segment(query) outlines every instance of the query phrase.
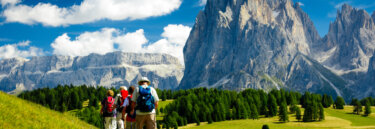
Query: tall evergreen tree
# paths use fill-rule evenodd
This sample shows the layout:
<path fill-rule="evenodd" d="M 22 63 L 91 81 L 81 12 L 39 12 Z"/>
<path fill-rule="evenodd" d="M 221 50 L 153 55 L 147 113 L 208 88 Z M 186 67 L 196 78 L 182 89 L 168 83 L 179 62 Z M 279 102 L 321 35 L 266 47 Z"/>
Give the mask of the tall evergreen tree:
<path fill-rule="evenodd" d="M 370 115 L 372 111 L 371 110 L 371 104 L 370 100 L 367 99 L 365 103 L 365 113 L 364 111 L 365 116 L 366 116 Z"/>
<path fill-rule="evenodd" d="M 319 104 L 319 121 L 321 121 L 325 119 L 324 109 L 322 104 Z"/>
<path fill-rule="evenodd" d="M 358 101 L 356 101 L 354 105 L 352 106 L 354 106 L 353 110 L 353 114 L 354 113 L 358 115 L 360 114 L 361 111 L 362 113 L 362 104 Z"/>
<path fill-rule="evenodd" d="M 339 96 L 336 98 L 335 105 L 336 109 L 344 109 L 345 102 L 343 98 Z"/>
<path fill-rule="evenodd" d="M 296 109 L 296 119 L 299 121 L 302 119 L 301 112 L 300 108 L 298 106 Z"/>
<path fill-rule="evenodd" d="M 269 109 L 268 116 L 271 117 L 278 115 L 277 114 L 277 102 L 275 97 L 271 94 L 269 94 L 268 101 L 268 111 Z"/>
<path fill-rule="evenodd" d="M 252 104 L 251 105 L 251 115 L 250 119 L 251 117 L 254 121 L 254 119 L 258 119 L 259 118 L 259 114 L 258 113 L 257 108 L 254 103 Z"/>
<path fill-rule="evenodd" d="M 287 109 L 287 105 L 285 101 L 283 102 L 282 102 L 279 108 L 279 121 L 286 122 L 290 121 L 289 120 Z"/>

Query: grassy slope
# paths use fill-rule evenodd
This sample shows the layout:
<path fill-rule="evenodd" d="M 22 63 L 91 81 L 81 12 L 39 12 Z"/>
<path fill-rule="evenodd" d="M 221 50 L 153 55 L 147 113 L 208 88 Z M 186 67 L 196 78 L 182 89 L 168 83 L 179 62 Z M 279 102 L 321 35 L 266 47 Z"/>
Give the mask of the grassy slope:
<path fill-rule="evenodd" d="M 269 125 L 270 129 L 312 129 L 321 128 L 330 129 L 353 128 L 358 128 L 375 129 L 375 113 L 372 113 L 369 117 L 365 117 L 357 115 L 349 114 L 352 110 L 352 106 L 347 106 L 344 110 L 326 109 L 326 120 L 321 122 L 313 122 L 309 123 L 297 122 L 294 115 L 289 115 L 290 122 L 286 123 L 278 123 L 278 117 L 268 118 L 262 118 L 258 120 L 237 120 L 220 122 L 212 123 L 214 124 L 201 123 L 201 126 L 196 126 L 195 124 L 191 124 L 187 126 L 180 128 L 187 129 L 217 129 L 221 128 L 240 129 L 254 128 L 255 129 L 261 129 L 262 125 L 267 124 Z M 375 107 L 373 107 L 372 110 L 375 111 Z"/>
<path fill-rule="evenodd" d="M 77 118 L 66 113 L 63 114 L 49 109 L 37 104 L 29 102 L 25 100 L 20 99 L 14 96 L 8 95 L 6 93 L 0 92 L 0 128 L 6 129 L 29 128 L 51 128 L 74 129 L 80 129 L 85 128 L 90 129 L 97 128 L 82 121 Z"/>

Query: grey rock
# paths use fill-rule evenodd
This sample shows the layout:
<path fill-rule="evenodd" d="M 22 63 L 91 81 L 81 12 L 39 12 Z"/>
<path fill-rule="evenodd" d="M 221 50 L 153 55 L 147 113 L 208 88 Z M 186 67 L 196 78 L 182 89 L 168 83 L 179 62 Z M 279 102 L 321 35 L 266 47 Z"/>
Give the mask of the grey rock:
<path fill-rule="evenodd" d="M 361 71 L 362 72 L 366 72 L 368 67 L 369 59 L 373 55 L 375 48 L 375 24 L 373 19 L 365 10 L 361 9 L 356 9 L 344 3 L 341 10 L 337 12 L 337 17 L 335 22 L 331 23 L 328 34 L 318 43 L 314 47 L 313 45 L 314 56 L 319 62 L 335 71 L 340 72 L 340 75 L 349 73 L 354 71 L 355 72 Z"/>
<path fill-rule="evenodd" d="M 179 88 L 184 89 L 196 87 L 205 87 L 238 90 L 249 88 L 261 89 L 268 90 L 276 88 L 295 89 L 302 92 L 306 91 L 331 93 L 334 95 L 343 95 L 348 93 L 344 87 L 348 83 L 313 59 L 306 56 L 311 54 L 310 49 L 320 38 L 312 22 L 306 13 L 302 11 L 298 4 L 294 4 L 289 0 L 208 0 L 205 9 L 198 14 L 195 24 L 184 48 L 185 68 L 184 76 L 180 84 Z"/>
<path fill-rule="evenodd" d="M 143 76 L 149 77 L 154 87 L 164 89 L 173 89 L 177 87 L 183 75 L 183 71 L 184 67 L 180 64 L 177 58 L 165 54 L 131 53 L 115 52 L 103 55 L 93 54 L 81 57 L 59 56 L 54 55 L 50 56 L 34 57 L 29 60 L 11 59 L 4 59 L 0 61 L 0 71 L 1 75 L 0 82 L 0 90 L 7 92 L 17 90 L 31 90 L 36 88 L 49 87 L 54 87 L 60 84 L 62 85 L 67 84 L 80 85 L 84 84 L 93 86 L 118 87 L 123 85 L 128 86 L 137 84 L 138 79 Z"/>

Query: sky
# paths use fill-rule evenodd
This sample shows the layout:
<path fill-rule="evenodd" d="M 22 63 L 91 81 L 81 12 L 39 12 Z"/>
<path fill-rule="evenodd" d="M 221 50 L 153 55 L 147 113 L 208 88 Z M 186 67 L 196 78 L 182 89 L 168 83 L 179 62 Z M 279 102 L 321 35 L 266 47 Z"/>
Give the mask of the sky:
<path fill-rule="evenodd" d="M 33 56 L 57 55 L 78 56 L 84 56 L 94 53 L 103 54 L 115 51 L 133 52 L 164 53 L 170 54 L 178 58 L 183 62 L 183 57 L 182 50 L 189 35 L 191 28 L 194 24 L 195 18 L 199 11 L 203 10 L 205 5 L 206 0 L 0 0 L 0 59 L 18 57 L 29 58 Z M 329 24 L 335 20 L 337 10 L 346 2 L 356 8 L 364 9 L 371 14 L 375 9 L 375 0 L 294 0 L 294 2 L 300 2 L 301 7 L 310 17 L 313 21 L 319 33 L 322 37 L 328 32 Z"/>

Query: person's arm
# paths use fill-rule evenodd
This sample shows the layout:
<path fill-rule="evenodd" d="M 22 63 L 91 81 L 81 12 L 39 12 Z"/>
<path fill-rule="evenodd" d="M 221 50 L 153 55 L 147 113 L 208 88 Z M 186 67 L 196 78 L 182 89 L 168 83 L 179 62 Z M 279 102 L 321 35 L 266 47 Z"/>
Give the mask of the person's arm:
<path fill-rule="evenodd" d="M 155 109 L 159 108 L 158 107 L 158 101 L 156 101 L 155 104 Z"/>
<path fill-rule="evenodd" d="M 136 103 L 132 101 L 131 104 L 131 109 L 130 114 L 133 115 L 134 113 L 135 108 L 136 104 Z"/>
<path fill-rule="evenodd" d="M 125 106 L 122 111 L 122 119 L 125 121 L 126 108 Z"/>
<path fill-rule="evenodd" d="M 155 103 L 154 101 L 155 107 L 156 110 L 158 107 L 159 98 L 157 93 L 155 89 L 153 87 L 152 89 L 152 94 L 154 98 Z"/>

